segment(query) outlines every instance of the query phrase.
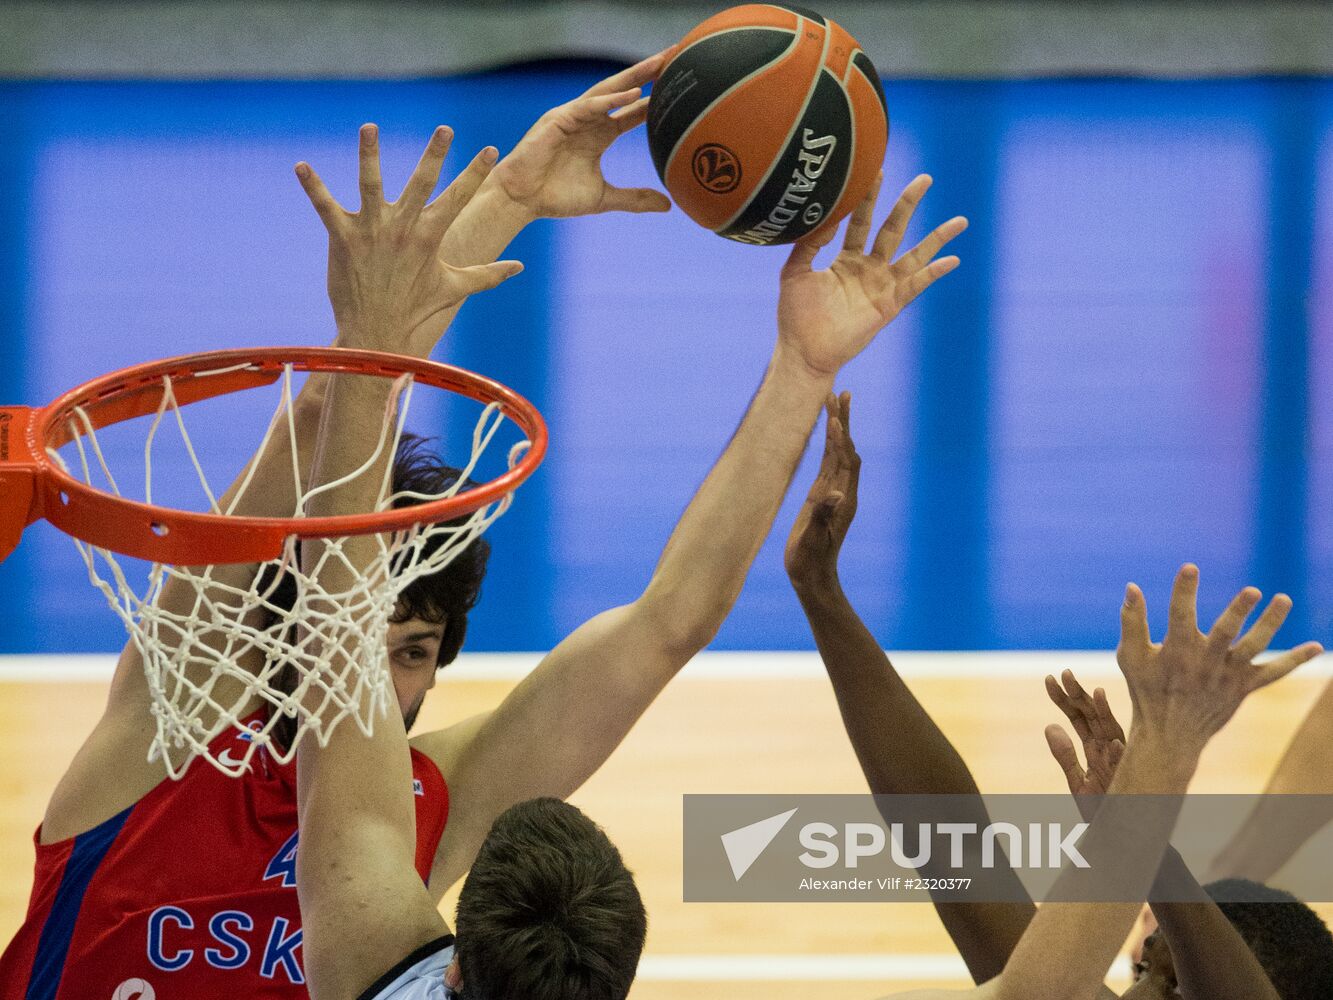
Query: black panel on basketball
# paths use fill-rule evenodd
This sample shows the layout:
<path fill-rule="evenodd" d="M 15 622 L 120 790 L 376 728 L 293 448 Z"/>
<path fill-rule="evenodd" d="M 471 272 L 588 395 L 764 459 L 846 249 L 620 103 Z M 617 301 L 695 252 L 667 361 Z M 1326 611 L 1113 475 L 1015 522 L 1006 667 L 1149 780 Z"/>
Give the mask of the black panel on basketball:
<path fill-rule="evenodd" d="M 858 51 L 854 56 L 852 61 L 855 68 L 859 70 L 871 84 L 883 108 L 887 120 L 888 116 L 887 103 L 879 75 L 870 58 L 862 51 Z"/>
<path fill-rule="evenodd" d="M 799 15 L 805 17 L 822 26 L 826 23 L 823 15 L 804 7 L 791 4 L 775 2 L 769 2 L 767 5 L 790 11 Z"/>
<path fill-rule="evenodd" d="M 845 90 L 831 73 L 823 69 L 808 105 L 772 172 L 737 219 L 718 234 L 743 242 L 762 245 L 795 241 L 818 226 L 839 199 L 845 185 L 851 161 L 852 118 Z"/>
<path fill-rule="evenodd" d="M 653 162 L 659 176 L 664 176 L 667 159 L 682 135 L 717 98 L 743 78 L 779 58 L 793 43 L 795 32 L 771 28 L 752 27 L 704 38 L 676 56 L 655 84 L 647 121 L 648 140 Z"/>

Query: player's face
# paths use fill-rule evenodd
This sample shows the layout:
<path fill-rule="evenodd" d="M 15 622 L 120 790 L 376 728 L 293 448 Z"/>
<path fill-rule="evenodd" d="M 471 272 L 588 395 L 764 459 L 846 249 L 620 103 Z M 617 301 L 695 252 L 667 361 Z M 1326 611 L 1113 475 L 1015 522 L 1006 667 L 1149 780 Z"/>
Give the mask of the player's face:
<path fill-rule="evenodd" d="M 1122 995 L 1123 1000 L 1165 1000 L 1180 996 L 1170 952 L 1160 934 L 1155 934 L 1146 939 L 1141 959 L 1135 966 L 1135 984 Z"/>
<path fill-rule="evenodd" d="M 388 632 L 388 651 L 394 686 L 406 729 L 411 730 L 426 694 L 435 685 L 437 661 L 445 625 L 415 618 L 390 624 Z"/>

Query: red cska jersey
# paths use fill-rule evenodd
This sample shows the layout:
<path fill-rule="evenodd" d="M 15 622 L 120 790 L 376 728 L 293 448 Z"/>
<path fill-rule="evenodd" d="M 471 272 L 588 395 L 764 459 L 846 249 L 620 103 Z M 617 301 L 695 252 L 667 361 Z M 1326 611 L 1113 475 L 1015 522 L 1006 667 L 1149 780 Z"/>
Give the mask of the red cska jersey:
<path fill-rule="evenodd" d="M 206 763 L 196 762 L 179 781 L 165 780 L 129 809 L 72 840 L 37 846 L 34 885 L 25 922 L 0 959 L 0 1000 L 258 1000 L 307 998 L 300 949 L 302 933 L 296 886 L 296 762 L 281 766 L 260 749 L 244 776 L 232 779 Z M 412 750 L 417 826 L 416 867 L 425 881 L 447 819 L 448 790 L 440 771 L 424 754 Z M 225 733 L 213 743 L 214 752 L 229 754 L 228 741 L 246 742 L 246 734 Z"/>

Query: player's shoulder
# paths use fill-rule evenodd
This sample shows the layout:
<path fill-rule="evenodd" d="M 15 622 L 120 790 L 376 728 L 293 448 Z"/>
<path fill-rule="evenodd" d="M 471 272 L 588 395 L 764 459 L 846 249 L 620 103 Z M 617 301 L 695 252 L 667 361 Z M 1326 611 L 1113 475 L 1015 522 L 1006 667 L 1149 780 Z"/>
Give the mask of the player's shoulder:
<path fill-rule="evenodd" d="M 479 733 L 491 713 L 487 712 L 476 715 L 447 727 L 414 736 L 409 740 L 415 762 L 418 753 L 429 759 L 448 779 L 458 770 L 458 762 Z"/>

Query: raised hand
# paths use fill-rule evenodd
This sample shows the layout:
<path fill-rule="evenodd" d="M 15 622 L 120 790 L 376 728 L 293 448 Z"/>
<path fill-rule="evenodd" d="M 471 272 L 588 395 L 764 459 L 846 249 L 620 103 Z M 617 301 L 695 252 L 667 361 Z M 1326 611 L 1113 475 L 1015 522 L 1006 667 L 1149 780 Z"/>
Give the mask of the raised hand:
<path fill-rule="evenodd" d="M 654 80 L 674 51 L 670 48 L 600 82 L 574 100 L 546 112 L 497 167 L 490 183 L 534 217 L 571 217 L 610 211 L 665 212 L 672 206 L 667 196 L 650 188 L 624 189 L 611 185 L 602 174 L 601 157 L 617 138 L 646 121 L 648 98 L 642 96 L 642 86 Z"/>
<path fill-rule="evenodd" d="M 797 351 L 810 370 L 830 377 L 868 345 L 875 335 L 931 284 L 958 266 L 957 256 L 935 257 L 942 247 L 966 229 L 968 220 L 957 216 L 941 225 L 901 258 L 893 260 L 918 204 L 933 181 L 923 174 L 909 183 L 880 229 L 869 253 L 865 252 L 881 177 L 850 217 L 841 251 L 827 270 L 812 270 L 812 263 L 819 250 L 833 238 L 833 230 L 797 243 L 783 269 L 779 305 L 779 329 L 782 342 Z"/>
<path fill-rule="evenodd" d="M 1072 739 L 1063 727 L 1054 724 L 1045 729 L 1045 737 L 1052 754 L 1063 771 L 1072 794 L 1078 796 L 1106 794 L 1126 746 L 1126 735 L 1111 710 L 1104 689 L 1098 686 L 1090 697 L 1070 669 L 1062 673 L 1063 685 L 1049 674 L 1044 680 L 1050 698 L 1071 723 L 1082 744 L 1087 766 L 1082 765 Z"/>
<path fill-rule="evenodd" d="M 360 208 L 355 214 L 342 208 L 307 162 L 296 164 L 297 176 L 329 233 L 328 291 L 338 326 L 339 345 L 425 356 L 443 331 L 443 314 L 470 295 L 494 287 L 523 269 L 518 261 L 503 261 L 471 267 L 456 268 L 439 259 L 438 249 L 444 234 L 490 173 L 498 152 L 492 147 L 484 148 L 440 196 L 431 201 L 453 133 L 444 125 L 436 129 L 397 202 L 385 200 L 381 178 L 377 126 L 368 123 L 360 128 Z"/>
<path fill-rule="evenodd" d="M 1167 633 L 1162 643 L 1154 643 L 1150 636 L 1144 595 L 1132 582 L 1127 588 L 1121 615 L 1121 638 L 1116 658 L 1128 684 L 1134 708 L 1133 729 L 1146 728 L 1169 744 L 1197 752 L 1232 716 L 1246 695 L 1279 679 L 1323 651 L 1319 643 L 1309 642 L 1260 664 L 1254 661 L 1266 650 L 1292 607 L 1288 596 L 1279 593 L 1242 637 L 1242 627 L 1262 596 L 1256 588 L 1247 587 L 1238 594 L 1205 635 L 1198 627 L 1196 605 L 1199 575 L 1197 567 L 1187 563 L 1180 571 L 1173 586 Z"/>
<path fill-rule="evenodd" d="M 830 393 L 826 403 L 826 434 L 823 457 L 818 474 L 789 534 L 784 555 L 785 568 L 795 587 L 824 586 L 836 580 L 838 553 L 856 513 L 860 461 L 849 431 L 851 393 L 845 392 L 838 396 Z"/>

